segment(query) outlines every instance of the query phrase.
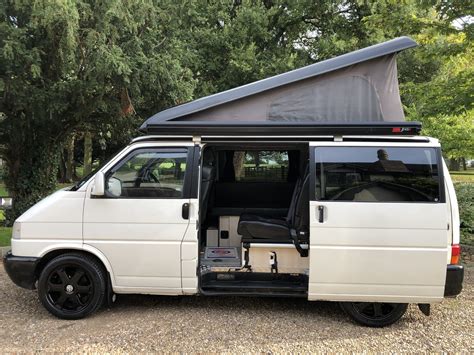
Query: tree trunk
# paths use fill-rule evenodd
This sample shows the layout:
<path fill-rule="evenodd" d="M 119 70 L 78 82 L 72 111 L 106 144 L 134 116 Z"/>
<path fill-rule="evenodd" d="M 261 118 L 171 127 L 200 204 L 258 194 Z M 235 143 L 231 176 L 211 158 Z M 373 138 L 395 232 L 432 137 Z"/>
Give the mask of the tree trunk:
<path fill-rule="evenodd" d="M 66 157 L 66 171 L 65 178 L 66 182 L 71 182 L 73 181 L 74 167 L 74 149 L 75 137 L 71 136 L 67 143 L 67 147 L 66 148 L 67 152 Z"/>
<path fill-rule="evenodd" d="M 451 159 L 450 158 L 449 165 L 449 170 L 454 171 L 459 171 L 460 169 L 460 160 L 458 159 L 453 159 L 455 158 Z"/>
<path fill-rule="evenodd" d="M 235 177 L 238 182 L 243 176 L 244 168 L 245 155 L 245 152 L 241 151 L 236 151 L 234 154 L 234 159 L 233 161 L 234 165 Z"/>
<path fill-rule="evenodd" d="M 91 132 L 87 131 L 84 135 L 84 165 L 83 176 L 85 176 L 89 174 L 92 170 L 92 136 Z"/>
<path fill-rule="evenodd" d="M 463 170 L 466 171 L 467 169 L 466 158 L 462 157 L 464 158 L 461 158 L 462 162 Z"/>
<path fill-rule="evenodd" d="M 66 182 L 66 167 L 67 153 L 65 149 L 62 149 L 61 152 L 59 161 L 58 166 L 58 180 L 61 184 L 62 183 Z"/>

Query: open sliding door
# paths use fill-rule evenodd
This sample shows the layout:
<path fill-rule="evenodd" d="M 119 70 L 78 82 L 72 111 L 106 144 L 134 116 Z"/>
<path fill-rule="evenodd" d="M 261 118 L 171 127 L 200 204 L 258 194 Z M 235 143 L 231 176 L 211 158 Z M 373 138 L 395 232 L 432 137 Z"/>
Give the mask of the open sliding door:
<path fill-rule="evenodd" d="M 408 143 L 316 142 L 310 144 L 311 169 L 310 210 L 310 261 L 309 300 L 319 300 L 405 302 L 434 302 L 443 298 L 448 252 L 449 219 L 445 196 L 440 149 L 438 143 Z"/>

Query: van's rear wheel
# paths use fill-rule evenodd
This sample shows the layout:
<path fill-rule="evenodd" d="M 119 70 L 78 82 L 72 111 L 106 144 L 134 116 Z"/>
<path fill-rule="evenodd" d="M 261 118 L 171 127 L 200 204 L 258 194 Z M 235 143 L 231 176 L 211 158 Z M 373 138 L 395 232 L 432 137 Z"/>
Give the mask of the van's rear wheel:
<path fill-rule="evenodd" d="M 374 327 L 384 327 L 393 324 L 401 318 L 407 310 L 408 304 L 390 303 L 378 303 L 356 302 L 340 302 L 341 306 L 345 312 L 351 316 L 355 321 L 363 325 Z"/>
<path fill-rule="evenodd" d="M 38 284 L 38 289 L 39 299 L 47 310 L 54 315 L 60 318 L 67 319 L 77 319 L 82 318 L 90 314 L 102 306 L 105 297 L 106 283 L 106 275 L 101 265 L 94 259 L 88 256 L 77 253 L 71 253 L 59 256 L 48 263 L 41 273 Z"/>

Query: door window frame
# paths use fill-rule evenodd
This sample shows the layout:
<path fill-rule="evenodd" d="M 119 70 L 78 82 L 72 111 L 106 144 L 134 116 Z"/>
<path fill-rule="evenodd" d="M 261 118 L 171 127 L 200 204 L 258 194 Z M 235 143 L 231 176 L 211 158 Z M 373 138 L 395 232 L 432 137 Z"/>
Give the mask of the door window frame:
<path fill-rule="evenodd" d="M 414 145 L 392 145 L 380 142 L 380 145 L 372 141 L 370 145 L 354 145 L 330 144 L 310 145 L 310 189 L 310 201 L 317 201 L 321 203 L 325 203 L 329 202 L 334 203 L 377 203 L 381 204 L 394 203 L 408 203 L 433 204 L 446 203 L 446 199 L 443 163 L 441 149 L 439 146 L 427 146 L 423 145 L 418 146 Z M 381 148 L 426 148 L 435 149 L 436 153 L 436 161 L 438 170 L 439 186 L 438 184 L 439 192 L 439 201 L 355 201 L 333 200 L 318 200 L 316 197 L 316 163 L 315 159 L 316 155 L 315 150 L 322 147 L 329 148 L 365 148 L 367 147 L 372 148 L 376 147 Z"/>
<path fill-rule="evenodd" d="M 105 195 L 101 198 L 116 199 L 184 199 L 197 198 L 197 194 L 198 182 L 196 181 L 197 172 L 199 161 L 199 146 L 173 146 L 159 147 L 153 146 L 147 147 L 138 147 L 130 151 L 124 156 L 110 167 L 107 171 L 104 172 L 105 182 L 125 163 L 134 156 L 143 153 L 153 153 L 157 152 L 172 153 L 186 153 L 186 167 L 184 172 L 184 176 L 182 192 L 182 197 L 154 197 L 156 196 L 142 197 L 114 196 L 110 194 L 105 189 Z"/>

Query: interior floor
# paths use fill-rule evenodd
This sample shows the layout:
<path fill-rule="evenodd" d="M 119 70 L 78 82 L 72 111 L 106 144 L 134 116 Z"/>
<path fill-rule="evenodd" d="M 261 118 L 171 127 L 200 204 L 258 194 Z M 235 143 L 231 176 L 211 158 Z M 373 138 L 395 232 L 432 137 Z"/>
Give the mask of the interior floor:
<path fill-rule="evenodd" d="M 308 153 L 308 145 L 261 145 L 253 144 L 235 146 L 229 145 L 207 145 L 203 152 L 200 203 L 200 280 L 201 290 L 206 293 L 285 294 L 301 295 L 307 293 L 309 261 L 307 255 L 309 230 L 298 221 L 298 213 L 309 213 L 301 208 L 305 201 L 303 194 L 310 195 L 304 190 L 303 181 L 307 177 Z"/>

